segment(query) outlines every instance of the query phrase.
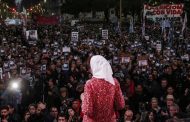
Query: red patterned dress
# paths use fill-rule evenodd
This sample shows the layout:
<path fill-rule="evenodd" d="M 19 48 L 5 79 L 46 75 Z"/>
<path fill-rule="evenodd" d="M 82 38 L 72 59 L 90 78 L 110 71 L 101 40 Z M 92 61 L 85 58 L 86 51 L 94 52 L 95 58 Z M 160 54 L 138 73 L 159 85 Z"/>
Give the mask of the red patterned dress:
<path fill-rule="evenodd" d="M 82 104 L 82 111 L 84 114 L 83 118 L 83 122 L 116 122 L 116 111 L 124 108 L 125 105 L 124 98 L 121 91 L 120 86 L 117 80 L 115 79 L 114 78 L 115 84 L 116 85 L 113 85 L 103 79 L 92 78 L 86 83 L 84 91 L 84 98 Z"/>

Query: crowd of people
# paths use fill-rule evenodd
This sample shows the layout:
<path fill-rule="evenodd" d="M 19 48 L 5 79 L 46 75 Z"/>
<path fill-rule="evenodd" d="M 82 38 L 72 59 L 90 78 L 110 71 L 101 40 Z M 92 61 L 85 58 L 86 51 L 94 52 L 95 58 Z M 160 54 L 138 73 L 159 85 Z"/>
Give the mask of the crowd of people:
<path fill-rule="evenodd" d="M 190 32 L 187 27 L 185 36 L 181 35 L 176 29 L 173 34 L 173 39 L 164 38 L 159 23 L 150 24 L 146 23 L 146 37 L 144 38 L 141 33 L 141 26 L 136 23 L 133 33 L 128 33 L 127 28 L 121 28 L 121 31 L 115 32 L 113 25 L 108 23 L 84 23 L 72 27 L 66 24 L 62 25 L 51 25 L 45 26 L 30 24 L 27 25 L 27 30 L 38 30 L 38 40 L 26 39 L 22 26 L 0 26 L 0 76 L 0 102 L 1 106 L 0 113 L 2 122 L 82 122 L 83 114 L 81 110 L 82 95 L 86 81 L 92 77 L 90 70 L 89 61 L 93 55 L 102 55 L 109 61 L 112 67 L 115 78 L 119 81 L 125 101 L 125 108 L 121 111 L 117 111 L 117 122 L 153 122 L 178 121 L 176 122 L 184 121 L 190 117 L 190 65 L 189 61 L 190 47 Z M 71 31 L 79 31 L 79 37 L 78 41 L 71 41 Z M 101 33 L 101 29 L 108 29 L 109 32 L 108 39 L 103 39 Z M 11 83 L 18 81 L 19 87 L 15 89 L 11 88 Z M 70 50 L 64 51 L 65 46 Z"/>

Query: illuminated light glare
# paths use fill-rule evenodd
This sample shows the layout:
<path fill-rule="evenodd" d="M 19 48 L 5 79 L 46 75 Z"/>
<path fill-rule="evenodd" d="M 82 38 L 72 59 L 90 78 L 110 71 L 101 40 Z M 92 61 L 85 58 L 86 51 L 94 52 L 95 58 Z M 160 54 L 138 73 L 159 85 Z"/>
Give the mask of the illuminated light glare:
<path fill-rule="evenodd" d="M 19 90 L 21 81 L 20 77 L 19 79 L 17 79 L 10 81 L 10 90 Z"/>
<path fill-rule="evenodd" d="M 18 89 L 19 88 L 19 84 L 17 82 L 13 82 L 11 85 L 11 88 L 14 89 Z"/>

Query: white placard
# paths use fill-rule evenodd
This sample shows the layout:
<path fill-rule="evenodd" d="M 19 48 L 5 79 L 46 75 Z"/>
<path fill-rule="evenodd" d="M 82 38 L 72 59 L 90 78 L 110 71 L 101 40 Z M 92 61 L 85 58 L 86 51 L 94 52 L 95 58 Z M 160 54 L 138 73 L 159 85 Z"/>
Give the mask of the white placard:
<path fill-rule="evenodd" d="M 108 39 L 108 30 L 106 29 L 107 30 L 102 30 L 102 38 L 104 39 Z"/>
<path fill-rule="evenodd" d="M 71 52 L 71 48 L 69 47 L 63 47 L 62 50 L 62 52 Z"/>
<path fill-rule="evenodd" d="M 148 40 L 151 38 L 149 36 L 145 36 L 145 40 L 149 41 Z"/>
<path fill-rule="evenodd" d="M 130 57 L 121 57 L 121 63 L 129 63 L 130 61 Z"/>
<path fill-rule="evenodd" d="M 77 32 L 71 32 L 71 41 L 78 41 L 79 33 Z"/>
<path fill-rule="evenodd" d="M 138 64 L 139 62 L 139 66 L 147 66 L 148 65 L 148 61 L 146 60 L 139 60 Z"/>
<path fill-rule="evenodd" d="M 183 58 L 181 59 L 188 61 L 189 61 L 189 56 L 190 55 L 186 54 L 180 57 Z"/>
<path fill-rule="evenodd" d="M 27 30 L 26 33 L 26 39 L 29 40 L 27 39 L 36 40 L 38 39 L 38 35 L 37 30 Z"/>
<path fill-rule="evenodd" d="M 160 52 L 162 48 L 162 45 L 160 44 L 156 44 L 156 50 Z"/>

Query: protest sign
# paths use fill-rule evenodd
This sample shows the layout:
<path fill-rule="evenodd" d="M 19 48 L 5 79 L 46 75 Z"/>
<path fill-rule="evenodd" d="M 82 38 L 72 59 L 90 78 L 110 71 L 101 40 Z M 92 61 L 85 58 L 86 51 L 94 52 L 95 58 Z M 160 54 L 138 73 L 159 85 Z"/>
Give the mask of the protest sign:
<path fill-rule="evenodd" d="M 108 30 L 102 30 L 102 38 L 104 39 L 108 39 Z"/>
<path fill-rule="evenodd" d="M 78 41 L 79 33 L 77 32 L 71 32 L 71 41 Z"/>

